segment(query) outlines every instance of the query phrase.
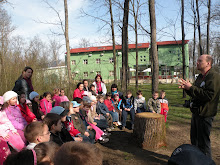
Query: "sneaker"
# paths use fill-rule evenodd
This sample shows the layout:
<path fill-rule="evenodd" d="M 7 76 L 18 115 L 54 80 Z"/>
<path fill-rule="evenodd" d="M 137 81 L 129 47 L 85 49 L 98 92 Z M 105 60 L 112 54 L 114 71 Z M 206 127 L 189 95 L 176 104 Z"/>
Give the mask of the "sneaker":
<path fill-rule="evenodd" d="M 104 130 L 105 133 L 107 131 L 110 132 L 113 130 L 111 128 L 106 128 L 106 131 Z"/>
<path fill-rule="evenodd" d="M 119 120 L 117 123 L 119 126 L 122 125 L 122 124 Z"/>
<path fill-rule="evenodd" d="M 101 143 L 101 144 L 106 143 L 109 141 L 109 138 L 102 138 L 104 139 L 98 141 Z"/>
<path fill-rule="evenodd" d="M 132 124 L 131 129 L 132 131 L 134 128 L 134 124 Z"/>
<path fill-rule="evenodd" d="M 104 136 L 110 136 L 112 134 L 107 132 L 106 132 L 105 131 Z"/>

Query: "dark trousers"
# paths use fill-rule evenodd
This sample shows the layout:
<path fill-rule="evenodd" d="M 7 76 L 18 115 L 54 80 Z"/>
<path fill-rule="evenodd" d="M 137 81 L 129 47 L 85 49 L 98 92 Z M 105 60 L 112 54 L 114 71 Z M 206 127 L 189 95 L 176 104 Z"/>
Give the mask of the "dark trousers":
<path fill-rule="evenodd" d="M 126 126 L 126 122 L 128 113 L 130 113 L 131 121 L 132 126 L 134 124 L 135 110 L 133 108 L 129 111 L 127 111 L 123 110 L 122 113 L 122 126 L 125 127 Z"/>
<path fill-rule="evenodd" d="M 108 126 L 108 124 L 106 119 L 102 119 L 98 120 L 99 119 L 93 119 L 95 120 L 93 121 L 97 123 L 97 127 L 99 127 L 101 129 L 106 129 Z"/>
<path fill-rule="evenodd" d="M 210 133 L 212 126 L 212 124 L 214 117 L 202 117 L 198 115 L 192 114 L 191 125 L 191 130 L 190 134 L 191 140 L 191 144 L 196 146 L 206 155 L 210 157 L 211 157 L 211 152 L 210 137 Z"/>

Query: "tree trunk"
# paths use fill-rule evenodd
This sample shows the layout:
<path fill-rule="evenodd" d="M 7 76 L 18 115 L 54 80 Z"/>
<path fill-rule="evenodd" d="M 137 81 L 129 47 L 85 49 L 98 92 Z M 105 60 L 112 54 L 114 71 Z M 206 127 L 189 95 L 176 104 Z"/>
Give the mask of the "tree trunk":
<path fill-rule="evenodd" d="M 72 93 L 71 90 L 72 92 L 71 83 L 71 74 L 70 59 L 70 50 L 69 41 L 68 26 L 68 9 L 67 0 L 64 0 L 64 4 L 65 16 L 65 37 L 66 43 L 67 59 L 67 66 L 68 78 L 69 88 L 69 92 Z"/>
<path fill-rule="evenodd" d="M 192 2 L 193 4 L 192 5 L 194 16 L 194 32 L 193 47 L 193 82 L 195 79 L 195 55 L 196 41 L 196 13 L 194 4 L 194 0 Z"/>
<path fill-rule="evenodd" d="M 147 112 L 142 112 L 144 113 L 140 113 L 136 114 L 135 119 L 133 135 L 134 135 L 135 139 L 140 146 L 144 149 L 150 150 L 154 150 L 166 145 L 166 133 L 165 120 L 164 116 L 160 114 Z"/>
<path fill-rule="evenodd" d="M 181 18 L 181 22 L 182 36 L 182 54 L 183 68 L 182 67 L 183 71 L 183 78 L 185 81 L 186 77 L 186 71 L 185 56 L 185 46 L 184 48 L 185 44 L 185 40 L 184 25 L 184 0 L 181 0 L 181 5 L 182 11 Z M 186 98 L 186 93 L 184 89 L 183 92 L 183 98 Z"/>
<path fill-rule="evenodd" d="M 114 27 L 114 23 L 112 9 L 112 2 L 113 1 L 109 0 L 109 7 L 110 11 L 111 23 L 112 36 L 113 50 L 113 54 L 114 68 L 114 83 L 117 83 L 117 72 L 116 67 L 117 65 L 116 56 L 115 41 Z"/>
<path fill-rule="evenodd" d="M 200 18 L 199 11 L 198 0 L 196 0 L 196 4 L 197 18 L 198 34 L 199 34 L 199 54 L 202 55 L 203 54 L 202 45 L 201 35 L 200 24 Z"/>
<path fill-rule="evenodd" d="M 151 36 L 151 55 L 153 64 L 152 62 L 151 64 L 153 69 L 152 72 L 152 94 L 154 91 L 158 91 L 159 77 L 159 66 L 157 50 L 156 35 L 156 25 L 155 8 L 155 0 L 149 0 L 149 10 L 150 20 Z"/>
<path fill-rule="evenodd" d="M 209 40 L 210 42 L 209 31 L 210 27 L 209 29 L 210 25 L 210 16 L 211 4 L 211 0 L 209 0 L 208 3 L 208 12 L 207 25 L 207 54 L 209 54 L 210 50 L 210 43 Z"/>
<path fill-rule="evenodd" d="M 122 37 L 122 74 L 123 78 L 122 79 L 122 91 L 125 92 L 127 91 L 127 83 L 128 77 L 127 73 L 128 65 L 128 24 L 129 8 L 129 0 L 125 0 L 124 3 L 124 13 L 123 20 Z"/>
<path fill-rule="evenodd" d="M 136 69 L 135 67 L 136 71 L 135 76 L 136 88 L 138 88 L 138 47 L 137 49 L 138 45 L 138 35 L 137 30 L 138 32 L 137 25 L 137 20 L 138 10 L 137 8 L 137 12 L 135 12 L 135 4 L 134 6 L 135 2 L 133 0 L 133 6 L 132 4 L 133 10 L 133 14 L 135 26 L 134 30 L 135 28 L 135 43 L 136 57 Z M 138 6 L 136 7 L 138 8 Z"/>

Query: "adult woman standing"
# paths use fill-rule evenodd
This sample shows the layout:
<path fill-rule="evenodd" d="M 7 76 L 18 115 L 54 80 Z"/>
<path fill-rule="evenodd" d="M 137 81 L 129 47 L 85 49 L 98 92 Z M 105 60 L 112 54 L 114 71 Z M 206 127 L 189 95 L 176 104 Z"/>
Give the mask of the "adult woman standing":
<path fill-rule="evenodd" d="M 23 70 L 21 76 L 17 79 L 19 80 L 16 80 L 14 88 L 12 90 L 17 93 L 24 92 L 26 96 L 26 99 L 29 99 L 29 94 L 33 91 L 34 91 L 32 84 L 31 78 L 33 73 L 33 69 L 32 68 L 27 66 L 28 67 L 23 68 L 25 69 Z"/>
<path fill-rule="evenodd" d="M 100 94 L 105 95 L 107 92 L 106 86 L 102 80 L 102 79 L 101 75 L 97 74 L 95 78 L 95 81 L 91 84 L 95 85 L 95 89 L 97 94 Z"/>
<path fill-rule="evenodd" d="M 77 85 L 77 87 L 74 91 L 73 95 L 73 99 L 77 97 L 82 99 L 83 97 L 84 89 L 83 91 L 84 86 L 82 82 L 79 82 Z"/>

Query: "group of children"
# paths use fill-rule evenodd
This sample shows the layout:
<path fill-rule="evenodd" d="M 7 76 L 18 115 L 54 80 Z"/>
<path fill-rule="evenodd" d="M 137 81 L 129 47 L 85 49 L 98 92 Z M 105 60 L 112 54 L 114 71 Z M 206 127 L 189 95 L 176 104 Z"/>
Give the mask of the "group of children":
<path fill-rule="evenodd" d="M 168 102 L 165 98 L 165 92 L 161 91 L 161 98 L 158 99 L 158 92 L 154 92 L 153 97 L 146 103 L 141 91 L 136 92 L 138 97 L 134 98 L 131 91 L 127 92 L 125 97 L 118 90 L 116 84 L 112 84 L 111 91 L 105 95 L 93 95 L 92 92 L 88 92 L 83 98 L 74 97 L 73 101 L 69 101 L 65 95 L 64 90 L 58 88 L 54 89 L 53 97 L 50 92 L 45 92 L 41 99 L 38 93 L 34 91 L 29 94 L 29 100 L 26 99 L 25 93 L 19 93 L 19 95 L 13 91 L 8 91 L 0 98 L 1 102 L 0 121 L 0 147 L 4 148 L 0 154 L 0 163 L 5 162 L 6 165 L 17 158 L 25 155 L 32 154 L 34 164 L 39 164 L 43 162 L 55 163 L 57 162 L 69 162 L 60 156 L 56 156 L 56 161 L 54 155 L 59 152 L 61 156 L 64 152 L 70 152 L 74 155 L 77 155 L 75 162 L 79 162 L 82 161 L 79 154 L 83 151 L 88 152 L 90 147 L 95 153 L 91 153 L 94 155 L 100 152 L 98 149 L 90 145 L 96 142 L 105 143 L 109 141 L 110 131 L 115 127 L 120 126 L 125 130 L 128 112 L 130 113 L 131 119 L 131 129 L 134 129 L 134 119 L 135 113 L 137 113 L 149 111 L 155 113 L 160 113 L 164 115 L 166 120 L 168 109 Z M 82 147 L 78 154 L 74 152 L 70 147 Z M 74 142 L 80 142 L 82 143 L 77 144 Z"/>

